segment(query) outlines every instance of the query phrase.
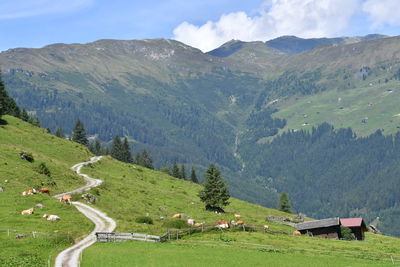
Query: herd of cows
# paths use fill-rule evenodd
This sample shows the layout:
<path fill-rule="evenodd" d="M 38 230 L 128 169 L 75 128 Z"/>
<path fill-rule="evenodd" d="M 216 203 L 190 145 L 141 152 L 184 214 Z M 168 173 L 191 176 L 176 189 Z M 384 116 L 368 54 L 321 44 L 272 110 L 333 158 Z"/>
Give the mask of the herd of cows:
<path fill-rule="evenodd" d="M 41 188 L 37 190 L 33 188 L 22 192 L 21 194 L 22 196 L 33 195 L 38 193 L 47 194 L 50 196 L 50 189 L 46 188 Z M 42 217 L 49 221 L 55 221 L 60 220 L 60 217 L 56 215 L 50 214 L 44 214 Z M 64 202 L 68 204 L 72 204 L 71 203 L 72 196 L 67 194 L 68 195 L 64 195 L 59 198 L 60 202 Z M 31 215 L 35 213 L 34 211 L 34 207 L 33 207 L 26 210 L 21 211 L 21 215 Z M 44 205 L 39 203 L 34 206 L 41 209 L 45 206 Z"/>

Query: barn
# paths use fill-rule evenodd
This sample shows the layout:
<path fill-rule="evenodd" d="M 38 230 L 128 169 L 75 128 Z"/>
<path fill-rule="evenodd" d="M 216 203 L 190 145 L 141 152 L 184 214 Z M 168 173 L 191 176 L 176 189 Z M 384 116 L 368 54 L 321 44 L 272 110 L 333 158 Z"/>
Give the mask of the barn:
<path fill-rule="evenodd" d="M 357 240 L 364 240 L 364 234 L 367 230 L 367 227 L 363 219 L 364 218 L 342 218 L 341 217 L 340 222 L 342 226 L 350 228 L 352 232 Z"/>
<path fill-rule="evenodd" d="M 339 239 L 341 238 L 340 225 L 340 220 L 337 216 L 336 218 L 331 218 L 318 220 L 299 223 L 296 225 L 296 229 L 302 233 L 300 234 L 305 234 L 316 237 L 325 238 L 330 238 Z"/>

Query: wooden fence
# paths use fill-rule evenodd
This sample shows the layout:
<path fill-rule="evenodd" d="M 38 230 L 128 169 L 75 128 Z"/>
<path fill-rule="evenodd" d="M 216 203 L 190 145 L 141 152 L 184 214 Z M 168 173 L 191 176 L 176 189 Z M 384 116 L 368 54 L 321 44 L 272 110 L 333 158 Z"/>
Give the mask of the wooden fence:
<path fill-rule="evenodd" d="M 97 232 L 95 233 L 97 241 L 98 242 L 121 242 L 129 240 L 143 241 L 146 242 L 161 242 L 161 237 L 159 236 L 143 234 L 135 233 L 124 233 L 104 232 Z"/>

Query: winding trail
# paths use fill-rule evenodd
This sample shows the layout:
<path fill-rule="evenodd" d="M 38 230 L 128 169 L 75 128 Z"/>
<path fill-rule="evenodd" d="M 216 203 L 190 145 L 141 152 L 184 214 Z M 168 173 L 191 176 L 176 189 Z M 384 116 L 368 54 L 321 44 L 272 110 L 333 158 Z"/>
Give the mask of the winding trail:
<path fill-rule="evenodd" d="M 71 202 L 75 207 L 95 224 L 95 229 L 86 237 L 82 240 L 72 246 L 61 252 L 57 255 L 54 267 L 76 267 L 80 265 L 79 259 L 81 254 L 83 250 L 91 245 L 96 242 L 95 232 L 112 232 L 116 227 L 116 222 L 104 213 L 97 210 L 83 203 L 79 202 Z M 87 183 L 86 185 L 77 189 L 72 191 L 59 194 L 54 196 L 55 198 L 59 198 L 64 195 L 69 194 L 81 193 L 82 192 L 90 189 L 93 187 L 99 186 L 102 182 L 102 180 L 92 178 L 85 174 L 81 173 L 81 168 L 86 165 L 97 162 L 102 159 L 101 155 L 96 157 L 92 157 L 89 161 L 85 162 L 79 163 L 71 167 L 78 175 L 82 176 Z"/>

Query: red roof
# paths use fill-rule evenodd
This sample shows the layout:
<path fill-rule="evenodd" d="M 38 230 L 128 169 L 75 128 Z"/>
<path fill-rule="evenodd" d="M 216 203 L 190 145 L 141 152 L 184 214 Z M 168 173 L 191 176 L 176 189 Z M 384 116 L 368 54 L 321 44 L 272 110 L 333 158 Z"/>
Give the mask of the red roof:
<path fill-rule="evenodd" d="M 341 218 L 340 221 L 341 225 L 347 227 L 360 227 L 364 224 L 365 226 L 365 223 L 363 223 L 363 219 L 361 218 Z"/>

